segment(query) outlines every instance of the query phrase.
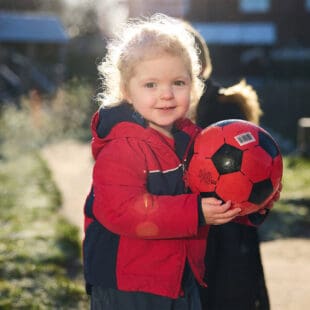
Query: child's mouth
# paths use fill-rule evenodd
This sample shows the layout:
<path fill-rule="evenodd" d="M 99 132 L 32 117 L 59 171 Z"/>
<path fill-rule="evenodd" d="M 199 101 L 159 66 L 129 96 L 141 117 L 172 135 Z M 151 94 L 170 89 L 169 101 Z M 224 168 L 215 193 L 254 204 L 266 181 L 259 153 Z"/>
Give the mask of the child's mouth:
<path fill-rule="evenodd" d="M 163 107 L 158 109 L 163 110 L 165 111 L 168 110 L 172 110 L 176 107 Z"/>

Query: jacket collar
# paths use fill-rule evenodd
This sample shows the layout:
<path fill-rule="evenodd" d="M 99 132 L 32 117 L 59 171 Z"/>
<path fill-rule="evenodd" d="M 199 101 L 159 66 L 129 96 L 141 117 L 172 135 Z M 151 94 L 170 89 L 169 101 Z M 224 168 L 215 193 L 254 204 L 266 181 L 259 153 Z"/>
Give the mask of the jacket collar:
<path fill-rule="evenodd" d="M 133 109 L 131 105 L 126 102 L 124 102 L 119 105 L 114 107 L 108 108 L 100 108 L 98 114 L 99 112 L 99 117 L 96 129 L 97 134 L 99 138 L 103 138 L 107 136 L 113 127 L 117 124 L 123 122 L 127 122 L 134 123 L 141 126 L 145 128 L 147 127 L 147 123 L 143 117 L 137 112 Z"/>

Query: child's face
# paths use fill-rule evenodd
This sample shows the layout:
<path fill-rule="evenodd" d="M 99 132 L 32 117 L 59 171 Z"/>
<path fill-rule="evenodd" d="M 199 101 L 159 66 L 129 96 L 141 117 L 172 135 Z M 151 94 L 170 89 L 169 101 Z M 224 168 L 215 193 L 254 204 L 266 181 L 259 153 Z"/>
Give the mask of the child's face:
<path fill-rule="evenodd" d="M 149 126 L 169 136 L 173 125 L 175 121 L 185 116 L 188 111 L 190 104 L 191 82 L 191 78 L 188 72 L 186 65 L 181 57 L 165 54 L 161 54 L 150 59 L 143 60 L 137 64 L 134 70 L 134 74 L 129 81 L 125 93 L 125 98 L 129 103 L 133 104 L 134 109 L 138 112 L 149 122 Z"/>

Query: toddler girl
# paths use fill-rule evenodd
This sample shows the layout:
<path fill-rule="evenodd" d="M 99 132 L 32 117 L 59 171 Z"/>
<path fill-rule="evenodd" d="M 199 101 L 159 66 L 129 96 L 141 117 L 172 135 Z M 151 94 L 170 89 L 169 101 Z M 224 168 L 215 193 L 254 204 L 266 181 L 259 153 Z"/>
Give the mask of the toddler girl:
<path fill-rule="evenodd" d="M 95 160 L 92 189 L 85 203 L 85 239 L 83 244 L 85 277 L 91 296 L 91 309 L 158 310 L 173 309 L 200 310 L 200 303 L 197 285 L 205 285 L 203 279 L 206 242 L 209 225 L 227 223 L 238 215 L 240 209 L 230 210 L 231 201 L 225 203 L 214 198 L 203 198 L 188 191 L 183 178 L 184 170 L 190 158 L 194 139 L 200 130 L 189 118 L 203 90 L 203 84 L 199 78 L 200 66 L 193 36 L 184 28 L 181 22 L 163 15 L 156 15 L 149 18 L 129 22 L 118 36 L 108 45 L 106 58 L 99 66 L 104 88 L 98 97 L 102 105 L 92 119 L 92 150 Z"/>

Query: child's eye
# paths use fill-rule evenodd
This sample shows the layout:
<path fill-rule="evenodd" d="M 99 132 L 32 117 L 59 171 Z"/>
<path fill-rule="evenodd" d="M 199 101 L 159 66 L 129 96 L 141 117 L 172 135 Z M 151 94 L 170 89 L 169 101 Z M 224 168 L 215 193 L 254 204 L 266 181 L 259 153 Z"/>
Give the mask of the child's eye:
<path fill-rule="evenodd" d="M 146 88 L 153 88 L 157 85 L 153 82 L 149 82 L 144 85 Z"/>
<path fill-rule="evenodd" d="M 186 84 L 185 81 L 181 80 L 178 80 L 173 83 L 177 86 L 184 86 Z"/>

